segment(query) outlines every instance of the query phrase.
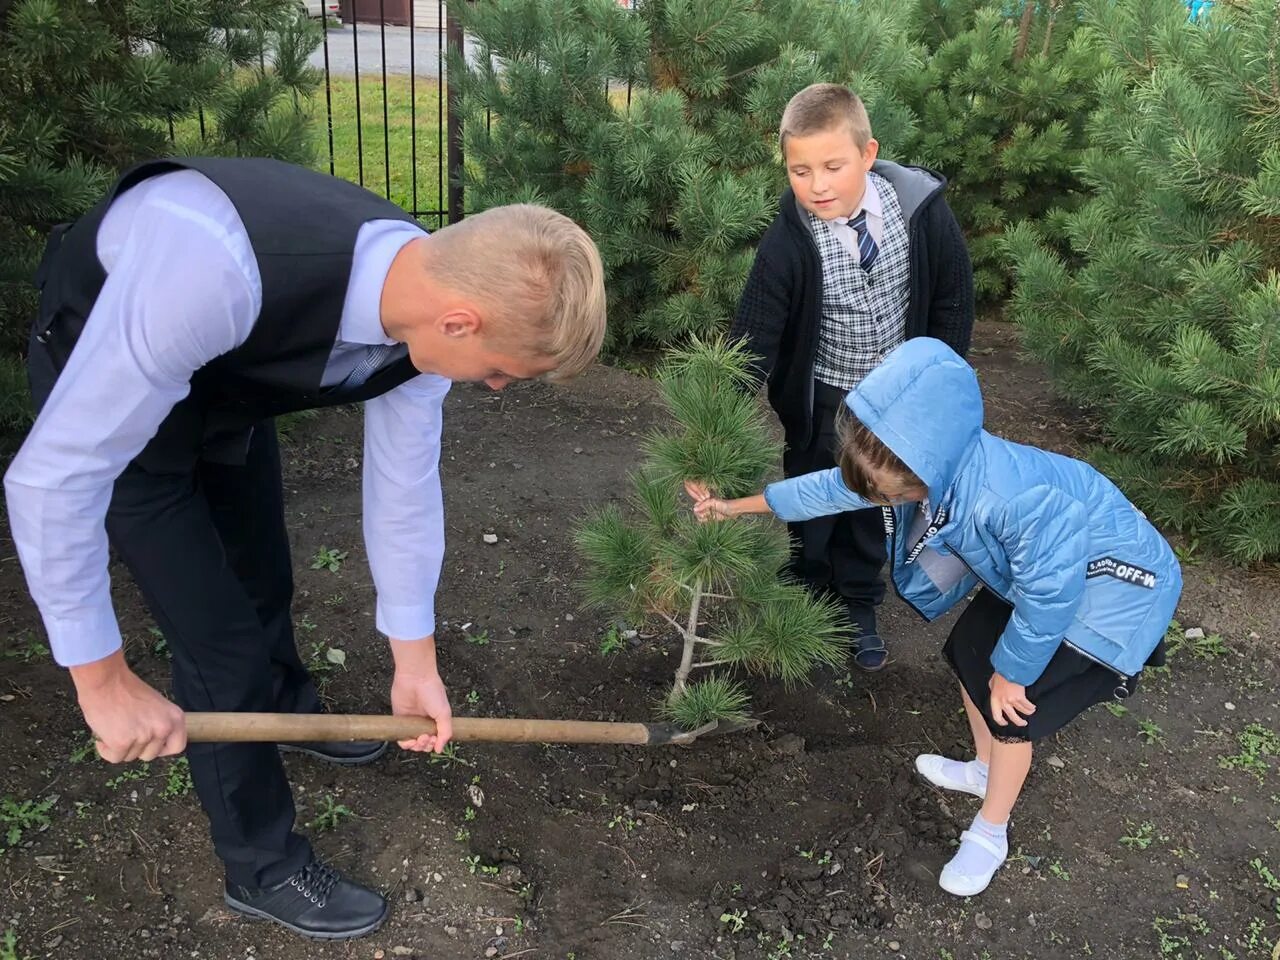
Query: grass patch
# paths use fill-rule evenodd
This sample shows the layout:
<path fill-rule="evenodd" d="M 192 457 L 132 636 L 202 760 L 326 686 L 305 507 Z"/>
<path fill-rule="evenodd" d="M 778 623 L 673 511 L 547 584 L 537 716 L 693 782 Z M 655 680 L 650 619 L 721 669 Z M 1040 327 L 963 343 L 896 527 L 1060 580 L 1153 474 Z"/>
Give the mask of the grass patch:
<path fill-rule="evenodd" d="M 410 76 L 388 75 L 385 88 L 380 74 L 360 76 L 358 85 L 359 111 L 356 106 L 357 86 L 356 77 L 330 76 L 330 104 L 331 114 L 327 114 L 324 91 L 318 91 L 313 100 L 312 114 L 321 154 L 320 169 L 327 169 L 328 148 L 327 115 L 332 117 L 334 175 L 359 183 L 411 212 L 414 208 L 413 143 L 416 134 L 417 209 L 443 209 L 447 204 L 447 183 L 441 192 L 440 170 L 444 159 L 441 148 L 441 88 L 436 81 L 418 77 L 411 88 Z M 430 218 L 425 218 L 428 229 L 439 226 Z M 386 123 L 383 112 L 384 91 L 386 100 Z"/>
<path fill-rule="evenodd" d="M 447 204 L 447 184 L 441 189 L 440 171 L 445 158 L 439 134 L 447 119 L 440 114 L 441 88 L 437 80 L 420 77 L 412 80 L 408 75 L 387 75 L 385 87 L 380 73 L 357 77 L 331 74 L 328 99 L 322 83 L 307 105 L 317 156 L 315 168 L 329 173 L 329 122 L 332 126 L 334 174 L 386 197 L 410 213 L 415 209 L 414 157 L 416 136 L 416 210 L 443 209 Z M 179 147 L 199 151 L 200 136 L 197 117 L 175 123 L 175 141 Z M 423 217 L 423 224 L 429 229 L 440 227 L 439 218 Z M 384 124 L 384 90 L 386 102 L 386 116 Z"/>

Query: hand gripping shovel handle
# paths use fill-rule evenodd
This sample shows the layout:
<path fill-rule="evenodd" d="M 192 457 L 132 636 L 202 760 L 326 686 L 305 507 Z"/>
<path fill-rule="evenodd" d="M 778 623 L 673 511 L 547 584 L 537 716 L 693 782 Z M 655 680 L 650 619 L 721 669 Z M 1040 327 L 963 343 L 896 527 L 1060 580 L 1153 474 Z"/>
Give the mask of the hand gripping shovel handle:
<path fill-rule="evenodd" d="M 187 738 L 192 742 L 305 742 L 413 739 L 424 734 L 435 734 L 435 722 L 423 717 L 378 715 L 187 712 L 186 717 Z M 454 717 L 453 740 L 516 743 L 555 743 L 655 745 L 689 743 L 698 736 L 742 728 L 746 725 L 711 724 L 690 732 L 668 724 L 656 724 L 514 718 L 482 718 Z"/>

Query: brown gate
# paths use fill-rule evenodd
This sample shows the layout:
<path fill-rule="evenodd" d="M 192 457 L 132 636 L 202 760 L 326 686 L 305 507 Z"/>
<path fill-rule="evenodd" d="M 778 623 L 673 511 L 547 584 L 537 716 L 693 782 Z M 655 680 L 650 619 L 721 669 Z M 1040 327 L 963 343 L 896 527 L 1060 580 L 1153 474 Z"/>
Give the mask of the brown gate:
<path fill-rule="evenodd" d="M 381 23 L 392 25 L 408 26 L 410 22 L 410 5 L 413 0 L 341 0 L 341 17 L 344 22 Z"/>

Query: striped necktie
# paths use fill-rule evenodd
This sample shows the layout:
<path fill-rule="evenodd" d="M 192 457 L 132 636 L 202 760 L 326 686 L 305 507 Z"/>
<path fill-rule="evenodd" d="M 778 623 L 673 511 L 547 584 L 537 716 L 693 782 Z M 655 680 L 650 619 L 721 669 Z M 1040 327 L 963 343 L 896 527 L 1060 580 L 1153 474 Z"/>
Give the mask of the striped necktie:
<path fill-rule="evenodd" d="M 371 345 L 366 351 L 364 355 L 342 382 L 342 387 L 348 389 L 354 389 L 364 384 L 383 364 L 396 350 L 400 343 Z"/>
<path fill-rule="evenodd" d="M 867 214 L 865 209 L 850 219 L 841 221 L 854 230 L 858 245 L 860 265 L 864 271 L 870 271 L 879 254 L 879 246 L 871 235 L 867 223 Z"/>

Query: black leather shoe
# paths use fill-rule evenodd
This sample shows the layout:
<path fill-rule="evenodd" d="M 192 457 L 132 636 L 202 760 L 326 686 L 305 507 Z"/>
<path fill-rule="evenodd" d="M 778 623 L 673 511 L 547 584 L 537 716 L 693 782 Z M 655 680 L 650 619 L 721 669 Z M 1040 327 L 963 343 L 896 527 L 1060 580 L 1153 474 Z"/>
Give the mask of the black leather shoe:
<path fill-rule="evenodd" d="M 356 766 L 370 763 L 384 754 L 388 746 L 387 741 L 327 741 L 316 742 L 279 743 L 279 750 L 286 752 L 300 752 L 335 764 Z"/>
<path fill-rule="evenodd" d="M 343 940 L 364 936 L 378 929 L 388 917 L 389 904 L 380 894 L 368 888 L 343 879 L 334 869 L 318 860 L 313 861 L 283 882 L 274 886 L 255 890 L 227 883 L 223 899 L 230 909 L 250 917 L 270 920 L 306 937 L 325 940 Z"/>

